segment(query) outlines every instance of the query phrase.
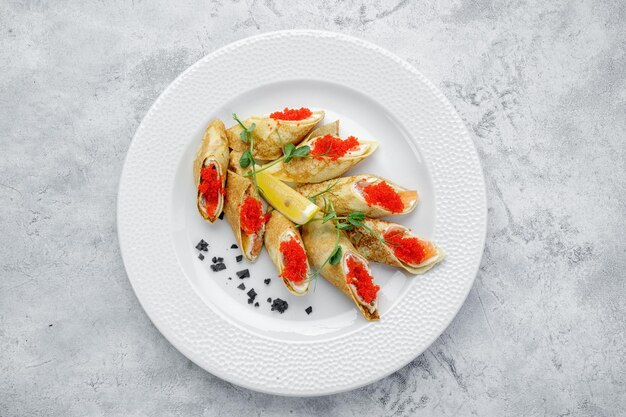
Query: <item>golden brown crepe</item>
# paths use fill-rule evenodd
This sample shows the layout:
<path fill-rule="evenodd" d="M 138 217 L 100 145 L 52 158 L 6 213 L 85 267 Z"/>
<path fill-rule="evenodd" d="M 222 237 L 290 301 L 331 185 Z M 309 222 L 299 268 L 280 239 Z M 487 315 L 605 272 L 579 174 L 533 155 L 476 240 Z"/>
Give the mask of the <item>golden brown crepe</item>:
<path fill-rule="evenodd" d="M 380 237 L 384 239 L 387 233 L 398 234 L 404 238 L 416 238 L 426 250 L 426 255 L 431 254 L 417 264 L 412 264 L 399 259 L 395 252 L 398 248 L 399 244 L 394 242 L 382 242 L 363 227 L 356 227 L 346 233 L 358 252 L 371 261 L 383 263 L 404 269 L 412 274 L 422 274 L 428 271 L 445 258 L 445 253 L 443 249 L 430 242 L 420 238 L 405 227 L 401 225 L 377 219 L 365 219 L 363 222 L 365 226 L 369 227 Z"/>
<path fill-rule="evenodd" d="M 397 214 L 405 214 L 414 210 L 417 205 L 419 197 L 417 191 L 409 190 L 383 178 L 368 174 L 362 174 L 360 175 L 346 177 L 330 180 L 315 184 L 301 184 L 296 186 L 295 189 L 306 197 L 311 197 L 316 196 L 314 203 L 319 206 L 323 206 L 323 196 L 329 202 L 333 203 L 334 208 L 338 214 L 346 214 L 350 212 L 357 211 L 363 212 L 368 217 L 377 218 Z M 365 186 L 378 184 L 383 181 L 385 182 L 398 194 L 405 208 L 400 212 L 393 212 L 386 208 L 380 205 L 367 203 L 362 190 Z"/>
<path fill-rule="evenodd" d="M 254 151 L 253 155 L 256 159 L 263 160 L 273 160 L 282 156 L 282 147 L 288 143 L 297 144 L 324 118 L 324 111 L 314 111 L 310 117 L 306 119 L 296 121 L 282 120 L 278 120 L 268 117 L 253 116 L 243 121 L 244 125 L 249 128 L 253 122 L 256 126 L 252 133 L 254 141 Z M 243 129 L 238 123 L 227 130 L 227 135 L 230 148 L 234 150 L 242 152 L 249 148 L 249 144 L 244 143 L 240 136 Z"/>
<path fill-rule="evenodd" d="M 279 179 L 299 183 L 317 183 L 339 177 L 351 168 L 372 154 L 378 148 L 378 142 L 370 140 L 358 139 L 361 146 L 360 154 L 346 155 L 335 159 L 325 156 L 302 158 L 294 158 L 287 163 L 280 162 L 270 167 L 267 171 Z M 299 146 L 307 145 L 312 147 L 312 144 L 319 138 L 327 134 L 335 135 L 331 133 L 322 133 L 317 136 L 312 136 L 300 143 Z"/>
<path fill-rule="evenodd" d="M 252 180 L 243 177 L 232 171 L 228 173 L 228 180 L 226 186 L 226 193 L 224 205 L 224 210 L 225 216 L 232 228 L 238 244 L 241 249 L 244 256 L 251 261 L 255 261 L 260 253 L 263 245 L 263 236 L 265 229 L 265 225 L 255 234 L 249 235 L 242 230 L 240 221 L 241 207 L 247 196 L 261 201 Z"/>
<path fill-rule="evenodd" d="M 265 246 L 270 258 L 279 272 L 279 274 L 288 290 L 295 295 L 303 295 L 308 292 L 309 286 L 310 268 L 307 259 L 306 262 L 307 273 L 303 281 L 296 283 L 286 278 L 282 275 L 285 264 L 283 254 L 280 250 L 281 243 L 293 239 L 297 240 L 304 251 L 304 247 L 301 236 L 294 224 L 278 211 L 275 210 L 271 212 L 271 216 L 266 225 L 265 235 L 264 240 Z"/>
<path fill-rule="evenodd" d="M 193 166 L 194 181 L 197 190 L 201 181 L 201 169 L 211 167 L 217 170 L 219 177 L 221 177 L 221 186 L 223 190 L 227 179 L 227 175 L 229 160 L 229 155 L 228 142 L 226 137 L 225 126 L 221 120 L 215 119 L 208 125 L 196 154 Z M 211 213 L 207 212 L 207 206 L 202 194 L 198 189 L 197 194 L 197 207 L 202 217 L 212 223 L 219 217 L 223 210 L 224 198 L 222 193 L 218 194 L 218 200 L 217 205 Z"/>
<path fill-rule="evenodd" d="M 246 168 L 242 168 L 239 163 L 240 160 L 244 152 L 232 150 L 230 152 L 229 163 L 228 167 L 230 171 L 232 171 L 242 176 L 251 170 L 250 166 Z"/>
<path fill-rule="evenodd" d="M 358 295 L 354 286 L 347 283 L 347 270 L 346 261 L 347 257 L 353 256 L 369 269 L 367 260 L 360 255 L 347 237 L 344 232 L 340 232 L 339 239 L 339 244 L 342 249 L 342 254 L 341 261 L 335 265 L 331 265 L 328 261 L 322 268 L 322 266 L 334 249 L 337 236 L 335 226 L 330 222 L 322 223 L 322 221 L 311 221 L 302 227 L 303 231 L 302 237 L 308 254 L 309 260 L 315 269 L 320 270 L 322 276 L 345 294 L 348 298 L 352 300 L 364 317 L 368 320 L 379 320 L 378 305 L 377 299 L 370 304 L 365 303 Z"/>
<path fill-rule="evenodd" d="M 340 122 L 341 121 L 337 120 L 333 122 L 325 125 L 318 126 L 310 132 L 304 140 L 309 140 L 310 138 L 322 136 L 329 134 L 335 136 L 339 136 L 339 130 Z"/>

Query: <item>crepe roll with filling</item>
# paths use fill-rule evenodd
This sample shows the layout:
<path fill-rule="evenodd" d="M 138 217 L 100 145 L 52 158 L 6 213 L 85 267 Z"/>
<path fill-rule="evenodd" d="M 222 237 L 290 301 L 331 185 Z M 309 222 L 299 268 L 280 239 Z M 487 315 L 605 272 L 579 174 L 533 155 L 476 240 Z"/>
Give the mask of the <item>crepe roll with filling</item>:
<path fill-rule="evenodd" d="M 318 270 L 324 278 L 339 289 L 352 301 L 367 320 L 379 320 L 378 305 L 378 292 L 380 287 L 374 284 L 372 274 L 367 259 L 360 255 L 342 230 L 339 234 L 339 246 L 341 250 L 341 255 L 338 263 L 334 265 L 327 261 L 334 250 L 337 237 L 337 231 L 331 221 L 324 223 L 320 220 L 315 220 L 303 225 L 303 240 L 312 266 Z"/>
<path fill-rule="evenodd" d="M 253 158 L 260 160 L 274 160 L 282 156 L 282 147 L 289 143 L 296 145 L 302 141 L 307 135 L 324 117 L 324 111 L 312 111 L 308 108 L 292 109 L 286 109 L 272 113 L 268 116 L 252 116 L 242 122 L 249 129 L 254 123 L 255 127 L 251 134 L 254 141 Z M 242 126 L 238 123 L 227 130 L 227 135 L 230 148 L 242 152 L 249 148 L 249 143 L 245 143 L 241 137 L 243 130 Z"/>
<path fill-rule="evenodd" d="M 310 281 L 310 268 L 303 242 L 300 234 L 292 222 L 275 209 L 271 213 L 266 226 L 264 242 L 270 258 L 276 267 L 285 285 L 290 292 L 296 295 L 302 295 L 308 292 Z"/>
<path fill-rule="evenodd" d="M 194 180 L 197 191 L 197 208 L 202 217 L 212 223 L 219 217 L 223 210 L 225 187 L 227 176 L 229 161 L 229 151 L 224 124 L 221 120 L 215 119 L 208 125 L 196 154 L 193 167 Z"/>
<path fill-rule="evenodd" d="M 445 255 L 444 250 L 433 243 L 419 237 L 409 229 L 401 225 L 377 219 L 365 219 L 362 223 L 377 234 L 379 239 L 364 227 L 356 227 L 346 232 L 350 240 L 359 253 L 369 260 L 375 262 L 383 263 L 393 266 L 402 268 L 412 274 L 422 274 L 429 270 L 444 259 Z"/>
<path fill-rule="evenodd" d="M 351 136 L 344 139 L 332 134 L 325 134 L 321 136 L 311 137 L 302 142 L 299 146 L 309 145 L 310 149 L 310 157 L 304 158 L 294 158 L 286 163 L 282 161 L 270 167 L 268 171 L 281 180 L 299 183 L 317 183 L 339 177 L 351 168 L 372 154 L 378 147 L 377 141 L 361 139 Z"/>
<path fill-rule="evenodd" d="M 392 215 L 406 214 L 414 210 L 417 205 L 419 197 L 417 191 L 404 188 L 381 177 L 366 174 L 325 181 L 317 184 L 301 184 L 296 186 L 296 190 L 308 198 L 313 198 L 318 206 L 323 206 L 325 197 L 327 202 L 332 202 L 334 208 L 338 214 L 345 214 L 355 211 L 363 212 L 368 217 L 377 218 Z"/>
<path fill-rule="evenodd" d="M 266 218 L 261 200 L 252 181 L 231 171 L 228 175 L 224 207 L 225 216 L 232 228 L 239 246 L 242 250 L 244 257 L 251 261 L 255 261 L 259 255 L 262 249 Z"/>

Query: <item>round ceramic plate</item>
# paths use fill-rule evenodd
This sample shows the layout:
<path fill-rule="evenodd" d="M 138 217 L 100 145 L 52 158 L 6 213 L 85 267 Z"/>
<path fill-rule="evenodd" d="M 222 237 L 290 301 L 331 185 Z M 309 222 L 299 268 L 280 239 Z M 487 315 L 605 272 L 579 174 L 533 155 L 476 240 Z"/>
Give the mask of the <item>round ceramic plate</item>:
<path fill-rule="evenodd" d="M 389 52 L 365 41 L 333 33 L 314 31 L 282 31 L 244 39 L 209 54 L 180 75 L 156 101 L 138 128 L 127 155 L 120 183 L 118 206 L 118 233 L 126 271 L 141 304 L 158 329 L 182 353 L 204 369 L 232 383 L 255 390 L 283 395 L 308 396 L 334 393 L 363 386 L 396 371 L 425 350 L 444 330 L 461 307 L 472 285 L 482 255 L 486 226 L 486 203 L 484 182 L 477 154 L 467 130 L 445 97 L 413 67 Z M 366 322 L 346 297 L 323 279 L 318 279 L 312 292 L 303 297 L 292 296 L 284 287 L 265 251 L 256 263 L 236 262 L 241 250 L 230 247 L 236 241 L 226 219 L 209 225 L 197 213 L 191 161 L 208 122 L 217 116 L 230 127 L 234 111 L 243 118 L 279 110 L 287 106 L 326 110 L 325 124 L 340 119 L 340 134 L 375 139 L 381 142 L 377 152 L 346 174 L 373 173 L 420 192 L 420 203 L 413 213 L 393 219 L 446 249 L 447 259 L 425 275 L 414 277 L 384 265 L 372 264 L 373 275 L 381 288 L 379 295 L 380 322 Z M 282 314 L 271 310 L 267 297 L 287 300 L 289 308 Z M 213 257 L 223 257 L 227 268 L 216 273 L 210 269 Z M 195 246 L 202 238 L 210 244 L 202 262 Z M 247 292 L 254 287 L 259 305 L 249 304 Z M 235 272 L 248 269 L 251 277 L 240 279 Z M 304 312 L 311 305 L 312 314 Z"/>

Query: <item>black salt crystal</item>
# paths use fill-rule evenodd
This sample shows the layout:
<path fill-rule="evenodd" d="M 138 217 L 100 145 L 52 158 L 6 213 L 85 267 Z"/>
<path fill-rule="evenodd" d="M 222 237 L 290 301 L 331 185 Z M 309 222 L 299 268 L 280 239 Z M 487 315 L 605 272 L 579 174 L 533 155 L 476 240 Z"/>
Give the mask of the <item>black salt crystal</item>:
<path fill-rule="evenodd" d="M 309 307 L 305 309 L 305 311 L 307 314 L 307 315 L 311 314 L 312 310 L 312 308 L 310 305 Z"/>
<path fill-rule="evenodd" d="M 236 261 L 239 262 L 241 262 L 243 258 L 243 255 L 237 255 L 236 257 Z"/>
<path fill-rule="evenodd" d="M 224 259 L 225 258 L 219 257 L 217 259 L 218 264 L 219 263 L 223 263 Z"/>
<path fill-rule="evenodd" d="M 259 307 L 259 303 L 257 301 L 254 305 L 255 307 Z"/>
<path fill-rule="evenodd" d="M 244 283 L 241 283 L 237 288 L 241 290 L 245 290 L 246 287 L 245 287 Z"/>
<path fill-rule="evenodd" d="M 250 291 L 247 292 L 248 297 L 252 299 L 255 299 L 257 295 L 257 294 L 253 287 Z"/>
<path fill-rule="evenodd" d="M 213 256 L 212 261 L 214 264 L 218 262 L 218 261 L 217 257 L 214 257 Z"/>
<path fill-rule="evenodd" d="M 288 309 L 288 303 L 280 298 L 275 298 L 270 309 L 273 311 L 275 310 L 282 314 L 283 313 Z"/>
<path fill-rule="evenodd" d="M 232 278 L 230 277 L 228 277 L 228 280 L 232 280 Z"/>
<path fill-rule="evenodd" d="M 238 249 L 238 245 L 236 244 L 232 244 L 231 247 L 231 249 Z"/>
<path fill-rule="evenodd" d="M 198 243 L 195 248 L 198 250 L 203 251 L 208 251 L 208 243 L 202 239 L 201 239 Z"/>
<path fill-rule="evenodd" d="M 226 269 L 226 267 L 224 263 L 218 263 L 210 266 L 213 271 L 216 272 L 221 271 Z"/>
<path fill-rule="evenodd" d="M 272 301 L 272 300 L 269 296 L 267 299 L 268 304 L 269 303 L 273 302 Z"/>
<path fill-rule="evenodd" d="M 269 279 L 265 279 L 264 282 L 266 285 L 269 285 L 271 281 L 271 279 L 267 278 Z"/>
<path fill-rule="evenodd" d="M 198 257 L 201 261 L 204 260 L 205 257 L 204 256 L 201 252 L 198 256 Z"/>
<path fill-rule="evenodd" d="M 249 270 L 247 269 L 239 271 L 237 271 L 236 274 L 240 279 L 249 278 L 250 276 Z"/>
<path fill-rule="evenodd" d="M 224 214 L 224 212 L 223 212 L 219 215 L 219 219 L 222 220 L 223 220 Z"/>
<path fill-rule="evenodd" d="M 254 300 L 251 298 L 249 299 L 248 300 L 248 304 L 252 304 Z"/>

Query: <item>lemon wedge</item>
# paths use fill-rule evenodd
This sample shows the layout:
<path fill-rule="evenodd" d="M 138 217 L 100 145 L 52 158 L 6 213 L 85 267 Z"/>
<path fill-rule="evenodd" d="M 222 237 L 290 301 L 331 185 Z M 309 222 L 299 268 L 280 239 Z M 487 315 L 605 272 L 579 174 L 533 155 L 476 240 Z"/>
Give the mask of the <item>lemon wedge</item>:
<path fill-rule="evenodd" d="M 290 220 L 297 224 L 305 224 L 320 210 L 318 206 L 312 203 L 302 195 L 287 185 L 270 174 L 264 171 L 256 174 L 258 187 L 268 203 Z"/>

